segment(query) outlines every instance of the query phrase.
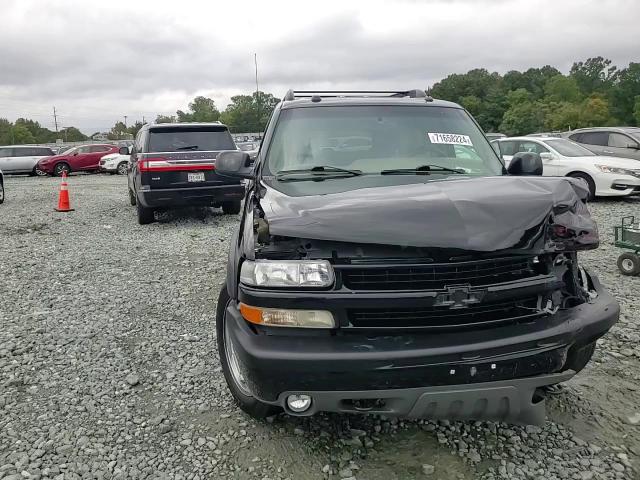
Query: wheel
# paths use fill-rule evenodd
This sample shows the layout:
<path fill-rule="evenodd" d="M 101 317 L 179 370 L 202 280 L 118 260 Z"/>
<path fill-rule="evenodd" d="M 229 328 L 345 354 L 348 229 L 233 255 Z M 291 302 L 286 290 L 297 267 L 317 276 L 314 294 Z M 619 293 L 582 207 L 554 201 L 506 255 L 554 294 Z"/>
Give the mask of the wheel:
<path fill-rule="evenodd" d="M 595 341 L 591 343 L 584 346 L 579 349 L 570 351 L 567 362 L 568 367 L 573 370 L 577 373 L 581 371 L 588 363 L 591 359 L 595 351 L 596 345 Z"/>
<path fill-rule="evenodd" d="M 127 162 L 122 162 L 118 164 L 117 169 L 117 173 L 120 175 L 127 175 Z"/>
<path fill-rule="evenodd" d="M 32 174 L 35 176 L 47 176 L 47 173 L 41 170 L 36 166 L 37 167 L 34 167 Z"/>
<path fill-rule="evenodd" d="M 231 201 L 227 202 L 222 202 L 221 206 L 222 206 L 223 213 L 228 214 L 237 214 L 240 212 L 241 206 L 241 201 Z"/>
<path fill-rule="evenodd" d="M 154 215 L 154 211 L 152 208 L 148 208 L 144 207 L 137 202 L 137 209 L 138 223 L 141 225 L 150 224 L 155 220 Z"/>
<path fill-rule="evenodd" d="M 278 412 L 279 408 L 261 402 L 252 396 L 241 371 L 240 361 L 235 352 L 232 341 L 229 335 L 226 320 L 226 309 L 231 301 L 225 284 L 221 290 L 218 299 L 216 315 L 216 323 L 217 343 L 220 361 L 225 379 L 229 389 L 237 405 L 246 413 L 255 418 L 264 418 Z"/>
<path fill-rule="evenodd" d="M 130 203 L 134 207 L 137 203 L 135 195 L 131 190 L 132 189 L 128 189 L 128 191 Z"/>
<path fill-rule="evenodd" d="M 587 199 L 589 201 L 594 200 L 596 195 L 596 188 L 595 183 L 591 176 L 585 173 L 579 172 L 575 172 L 568 175 L 573 178 L 580 178 L 586 181 L 589 191 L 589 195 Z"/>
<path fill-rule="evenodd" d="M 622 254 L 618 257 L 617 264 L 620 271 L 623 275 L 634 276 L 640 274 L 640 257 L 634 253 L 627 252 Z"/>
<path fill-rule="evenodd" d="M 66 163 L 63 162 L 56 164 L 54 168 L 54 175 L 57 176 L 62 176 L 63 172 L 68 176 L 69 175 L 71 171 L 70 166 Z"/>
<path fill-rule="evenodd" d="M 1 205 L 4 201 L 5 195 L 3 183 L 0 183 L 0 203 Z"/>

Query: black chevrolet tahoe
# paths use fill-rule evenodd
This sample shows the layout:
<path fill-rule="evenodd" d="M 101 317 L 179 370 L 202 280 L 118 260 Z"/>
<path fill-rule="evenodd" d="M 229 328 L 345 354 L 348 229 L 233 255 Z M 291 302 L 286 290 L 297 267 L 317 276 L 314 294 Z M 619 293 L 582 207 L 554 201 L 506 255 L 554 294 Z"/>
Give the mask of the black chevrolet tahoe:
<path fill-rule="evenodd" d="M 128 190 L 131 205 L 137 206 L 138 223 L 143 224 L 154 222 L 154 211 L 177 207 L 194 206 L 221 206 L 224 213 L 235 214 L 240 212 L 242 199 L 246 190 L 240 179 L 217 175 L 215 161 L 219 152 L 237 149 L 227 127 L 219 122 L 213 123 L 145 124 L 138 133 L 131 151 L 128 169 Z M 129 155 L 128 147 L 121 147 L 120 154 Z"/>
<path fill-rule="evenodd" d="M 271 116 L 255 166 L 244 151 L 221 152 L 217 160 L 217 174 L 249 180 L 240 226 L 232 239 L 226 279 L 217 304 L 217 345 L 227 385 L 241 409 L 258 418 L 282 409 L 292 415 L 311 415 L 319 411 L 358 412 L 426 418 L 477 419 L 539 424 L 545 419 L 544 387 L 563 382 L 582 369 L 592 357 L 597 340 L 618 320 L 619 306 L 594 275 L 578 263 L 578 251 L 598 248 L 599 234 L 586 206 L 587 186 L 578 179 L 541 176 L 544 166 L 536 153 L 518 153 L 506 170 L 475 120 L 458 104 L 435 100 L 420 90 L 401 92 L 289 92 Z"/>

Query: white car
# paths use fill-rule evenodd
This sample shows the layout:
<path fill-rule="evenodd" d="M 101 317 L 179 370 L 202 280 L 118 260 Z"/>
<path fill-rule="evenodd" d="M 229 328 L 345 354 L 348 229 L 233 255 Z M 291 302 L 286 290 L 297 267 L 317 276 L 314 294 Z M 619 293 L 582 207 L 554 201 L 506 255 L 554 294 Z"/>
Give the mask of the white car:
<path fill-rule="evenodd" d="M 127 175 L 127 168 L 130 157 L 129 155 L 123 155 L 119 153 L 114 153 L 103 156 L 100 160 L 99 164 L 99 168 L 101 172 L 107 172 L 113 174 Z M 131 153 L 131 147 L 129 146 L 129 153 Z"/>
<path fill-rule="evenodd" d="M 597 155 L 584 147 L 567 139 L 554 137 L 512 137 L 491 141 L 498 147 L 507 167 L 515 152 L 534 152 L 540 154 L 543 164 L 543 176 L 567 176 L 584 179 L 589 186 L 592 198 L 596 196 L 626 196 L 634 194 L 640 194 L 640 163 L 636 160 Z"/>
<path fill-rule="evenodd" d="M 19 145 L 17 146 L 0 146 L 0 168 L 6 174 L 17 174 L 46 175 L 46 173 L 37 168 L 38 162 L 43 158 L 56 155 L 50 147 Z"/>

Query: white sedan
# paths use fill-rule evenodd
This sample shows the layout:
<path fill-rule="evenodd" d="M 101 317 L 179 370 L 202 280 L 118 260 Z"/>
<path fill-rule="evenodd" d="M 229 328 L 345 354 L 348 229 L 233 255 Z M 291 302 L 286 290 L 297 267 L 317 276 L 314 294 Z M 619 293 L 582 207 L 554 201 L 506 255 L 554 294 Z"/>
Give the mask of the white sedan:
<path fill-rule="evenodd" d="M 114 153 L 112 154 L 106 155 L 101 158 L 99 164 L 99 168 L 101 172 L 107 172 L 113 174 L 127 175 L 127 168 L 130 157 L 129 155 L 122 155 L 118 153 Z M 131 147 L 129 147 L 129 152 L 131 151 Z"/>
<path fill-rule="evenodd" d="M 551 137 L 511 137 L 492 141 L 491 143 L 498 146 L 501 155 L 507 166 L 515 153 L 520 152 L 534 152 L 540 154 L 543 164 L 543 176 L 567 176 L 584 179 L 589 186 L 592 198 L 596 196 L 626 196 L 634 194 L 640 194 L 640 161 L 615 157 L 601 156 L 596 154 L 576 143 L 563 138 Z"/>

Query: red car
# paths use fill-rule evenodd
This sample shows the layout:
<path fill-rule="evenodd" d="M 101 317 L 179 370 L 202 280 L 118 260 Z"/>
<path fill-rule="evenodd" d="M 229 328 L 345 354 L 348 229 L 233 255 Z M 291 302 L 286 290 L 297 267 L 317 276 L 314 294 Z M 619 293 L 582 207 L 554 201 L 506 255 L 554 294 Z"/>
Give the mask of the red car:
<path fill-rule="evenodd" d="M 109 144 L 93 144 L 74 147 L 67 150 L 60 154 L 43 158 L 38 163 L 38 168 L 43 171 L 51 175 L 61 176 L 63 172 L 69 173 L 77 171 L 99 171 L 99 160 L 104 156 L 113 153 L 117 153 L 119 150 L 118 146 Z"/>

